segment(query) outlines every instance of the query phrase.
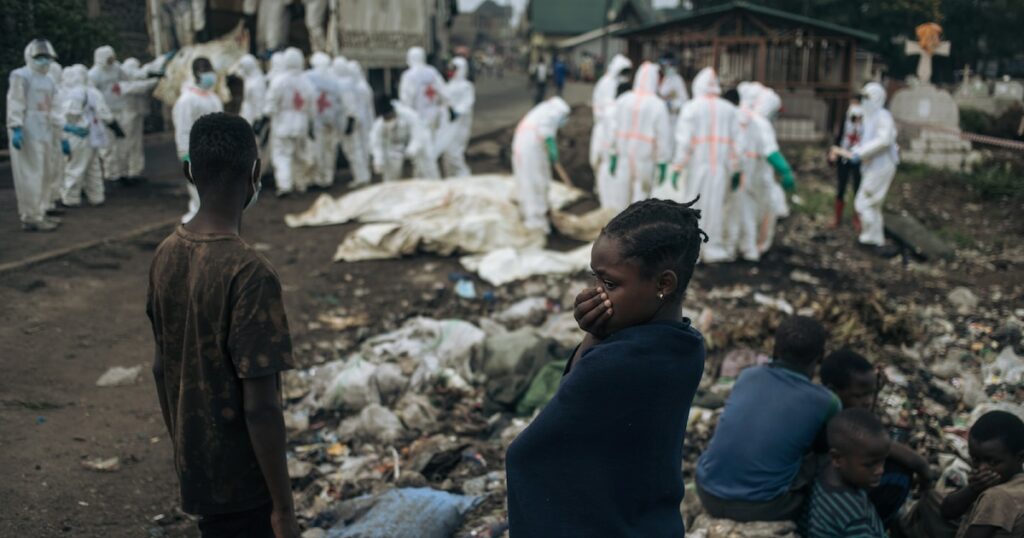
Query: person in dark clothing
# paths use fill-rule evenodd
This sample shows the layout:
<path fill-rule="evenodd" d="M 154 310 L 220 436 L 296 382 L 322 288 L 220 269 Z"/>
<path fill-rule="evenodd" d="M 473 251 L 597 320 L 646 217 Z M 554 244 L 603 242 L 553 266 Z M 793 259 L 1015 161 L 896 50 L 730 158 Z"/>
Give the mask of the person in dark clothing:
<path fill-rule="evenodd" d="M 845 206 L 845 195 L 848 184 L 852 181 L 852 192 L 855 197 L 860 187 L 861 177 L 860 162 L 856 163 L 841 157 L 833 161 L 837 169 L 837 194 L 835 199 L 833 229 L 840 227 Z M 863 136 L 863 111 L 857 100 L 853 100 L 847 112 L 843 127 L 835 140 L 835 145 L 848 151 L 859 143 Z M 853 216 L 853 224 L 856 231 L 860 233 L 860 223 L 858 215 L 854 211 Z"/>
<path fill-rule="evenodd" d="M 879 484 L 868 489 L 868 497 L 884 523 L 891 524 L 911 492 L 915 475 L 922 492 L 926 492 L 931 483 L 931 472 L 927 460 L 904 443 L 893 439 L 889 455 L 885 461 L 884 473 Z M 860 354 L 847 348 L 832 353 L 823 361 L 820 374 L 822 383 L 839 397 L 844 409 L 861 409 L 874 412 L 878 392 L 883 374 Z"/>
<path fill-rule="evenodd" d="M 553 66 L 553 76 L 557 95 L 562 96 L 568 73 L 568 67 L 562 58 L 560 57 L 555 59 Z"/>
<path fill-rule="evenodd" d="M 699 212 L 687 204 L 651 199 L 635 203 L 609 222 L 594 245 L 590 263 L 597 282 L 577 296 L 574 314 L 586 336 L 568 363 L 561 384 L 553 399 L 509 447 L 506 460 L 510 532 L 512 537 L 626 536 L 679 537 L 685 533 L 679 510 L 684 491 L 681 467 L 685 429 L 691 403 L 703 372 L 705 350 L 703 337 L 681 314 L 685 290 L 692 276 L 704 234 L 698 227 Z"/>
<path fill-rule="evenodd" d="M 293 367 L 292 348 L 278 275 L 268 261 L 239 237 L 243 210 L 255 202 L 260 189 L 260 162 L 251 126 L 240 117 L 215 112 L 198 118 L 189 135 L 190 160 L 183 163 L 185 176 L 196 188 L 202 203 L 194 218 L 179 227 L 158 246 L 151 266 L 146 310 L 151 321 L 156 347 L 153 372 L 163 418 L 171 439 L 183 511 L 199 516 L 198 525 L 202 537 L 298 538 L 300 534 L 295 514 L 286 460 L 286 436 L 283 418 L 280 373 Z"/>

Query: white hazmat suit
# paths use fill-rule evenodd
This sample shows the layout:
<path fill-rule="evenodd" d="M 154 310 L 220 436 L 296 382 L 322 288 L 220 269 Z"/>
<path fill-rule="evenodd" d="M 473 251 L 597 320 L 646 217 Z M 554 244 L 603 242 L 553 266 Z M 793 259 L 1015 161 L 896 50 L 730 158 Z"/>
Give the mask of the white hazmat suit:
<path fill-rule="evenodd" d="M 61 112 L 67 125 L 73 127 L 68 129 L 71 154 L 63 176 L 62 200 L 65 205 L 74 207 L 81 204 L 83 191 L 88 202 L 92 205 L 98 205 L 104 202 L 104 185 L 98 151 L 110 142 L 104 122 L 112 121 L 113 117 L 100 92 L 87 84 L 87 68 L 79 63 L 65 70 L 64 79 L 67 88 L 62 105 Z"/>
<path fill-rule="evenodd" d="M 512 167 L 517 185 L 517 198 L 524 225 L 527 229 L 550 232 L 550 223 L 548 217 L 548 191 L 552 176 L 552 162 L 558 161 L 555 139 L 558 130 L 568 119 L 571 107 L 561 98 L 556 96 L 544 101 L 537 105 L 518 123 L 513 139 L 513 152 Z"/>
<path fill-rule="evenodd" d="M 348 65 L 355 78 L 355 86 L 356 94 L 359 100 L 358 111 L 362 120 L 357 126 L 364 140 L 364 147 L 369 149 L 370 143 L 370 130 L 376 116 L 374 92 L 367 80 L 364 72 L 359 62 L 355 60 L 349 60 Z M 369 163 L 368 156 L 365 162 Z"/>
<path fill-rule="evenodd" d="M 371 182 L 368 134 L 373 125 L 372 104 L 368 105 L 360 87 L 361 78 L 354 68 L 353 64 L 342 57 L 337 57 L 332 64 L 332 72 L 339 84 L 342 103 L 352 121 L 352 128 L 347 132 L 343 129 L 339 134 L 339 141 L 353 177 L 353 185 L 361 185 Z"/>
<path fill-rule="evenodd" d="M 256 58 L 249 53 L 240 58 L 236 65 L 235 72 L 243 81 L 243 98 L 239 111 L 239 115 L 251 124 L 255 123 L 257 119 L 263 117 L 264 103 L 266 92 L 266 79 Z"/>
<path fill-rule="evenodd" d="M 88 74 L 89 82 L 102 93 L 105 101 L 118 123 L 123 114 L 126 105 L 126 101 L 122 86 L 127 79 L 120 65 L 116 60 L 114 49 L 109 46 L 101 46 L 94 51 L 94 62 Z M 125 138 L 119 138 L 114 135 L 114 131 L 108 128 L 110 143 L 100 150 L 100 154 L 104 179 L 110 181 L 117 180 L 127 175 L 128 156 L 127 152 L 128 146 Z"/>
<path fill-rule="evenodd" d="M 271 123 L 271 148 L 275 180 L 279 197 L 295 190 L 305 192 L 309 178 L 302 172 L 311 161 L 309 138 L 314 118 L 317 94 L 316 90 L 306 77 L 301 75 L 304 61 L 301 51 L 289 47 L 282 56 L 282 72 L 271 80 L 264 111 Z"/>
<path fill-rule="evenodd" d="M 312 147 L 312 164 L 310 174 L 312 184 L 326 188 L 333 184 L 339 139 L 348 125 L 348 114 L 343 102 L 341 86 L 331 70 L 331 58 L 323 52 L 315 52 L 310 59 L 310 69 L 306 71 L 305 76 L 316 92 L 316 98 L 314 104 L 314 139 L 310 143 Z"/>
<path fill-rule="evenodd" d="M 133 178 L 141 176 L 145 166 L 144 145 L 144 120 L 150 109 L 151 93 L 160 79 L 149 76 L 155 69 L 162 68 L 162 58 L 141 67 L 137 59 L 129 58 L 121 65 L 126 80 L 120 84 L 125 101 L 121 116 L 117 119 L 125 134 L 124 142 L 125 148 L 125 176 Z"/>
<path fill-rule="evenodd" d="M 864 113 L 863 123 L 864 127 L 863 139 L 851 149 L 855 162 L 860 161 L 862 178 L 860 187 L 855 198 L 855 209 L 860 217 L 862 228 L 858 240 L 865 245 L 884 246 L 884 224 L 882 211 L 885 197 L 894 177 L 899 160 L 896 125 L 889 111 L 885 109 L 886 93 L 881 84 L 870 82 L 863 87 L 861 103 Z"/>
<path fill-rule="evenodd" d="M 602 206 L 622 210 L 630 204 L 650 197 L 655 181 L 664 181 L 667 165 L 672 159 L 674 147 L 667 106 L 657 93 L 659 82 L 659 67 L 655 64 L 645 61 L 637 71 L 632 91 L 624 93 L 616 101 L 611 121 L 613 134 L 610 151 L 614 165 L 612 185 L 605 189 L 607 200 L 602 197 Z"/>
<path fill-rule="evenodd" d="M 55 102 L 57 87 L 52 78 L 48 76 L 49 63 L 35 58 L 46 54 L 51 61 L 57 57 L 51 45 L 46 40 L 33 40 L 24 50 L 25 66 L 16 69 L 10 74 L 6 105 L 9 149 L 19 216 L 25 229 L 52 230 L 56 224 L 46 219 L 45 213 L 50 201 L 47 197 L 48 186 L 54 182 L 53 177 L 58 173 L 53 156 L 61 151 L 60 142 L 60 133 L 63 123 Z"/>
<path fill-rule="evenodd" d="M 695 78 L 693 84 L 694 98 L 683 106 L 675 131 L 675 141 L 677 145 L 675 156 L 677 170 L 682 172 L 685 178 L 683 187 L 684 199 L 691 200 L 699 196 L 696 208 L 702 210 L 701 226 L 710 238 L 700 257 L 706 262 L 727 261 L 730 257 L 724 242 L 724 225 L 726 218 L 724 211 L 726 192 L 730 187 L 731 178 L 739 169 L 737 108 L 719 96 L 721 91 L 715 71 L 709 67 L 701 70 Z"/>
<path fill-rule="evenodd" d="M 455 118 L 444 126 L 440 135 L 442 152 L 442 162 L 444 169 L 445 177 L 462 177 L 471 175 L 471 171 L 465 159 L 465 154 L 471 135 L 473 119 L 473 111 L 475 103 L 475 85 L 468 80 L 468 64 L 465 58 L 456 57 L 452 60 L 453 72 L 451 78 L 447 83 L 444 89 L 445 100 Z"/>
<path fill-rule="evenodd" d="M 385 113 L 376 119 L 371 130 L 371 152 L 375 171 L 382 175 L 383 181 L 393 181 L 401 178 L 403 165 L 406 158 L 411 159 L 415 171 L 417 160 L 423 153 L 423 149 L 429 135 L 416 113 L 396 100 L 391 102 L 394 112 L 394 116 L 389 119 Z"/>
<path fill-rule="evenodd" d="M 607 71 L 596 83 L 592 96 L 593 125 L 589 151 L 589 160 L 595 176 L 598 195 L 603 207 L 610 207 L 605 200 L 615 200 L 612 187 L 613 183 L 609 167 L 609 162 L 611 140 L 614 134 L 611 128 L 611 119 L 614 115 L 614 109 L 617 97 L 617 90 L 624 77 L 623 70 L 632 69 L 632 62 L 623 55 L 619 54 L 612 58 Z M 618 206 L 617 200 L 614 205 Z"/>
<path fill-rule="evenodd" d="M 433 145 L 439 130 L 446 120 L 441 93 L 446 83 L 435 67 L 426 64 L 426 54 L 422 47 L 411 47 L 407 54 L 408 69 L 403 72 L 399 82 L 399 101 L 418 115 L 422 124 L 430 133 L 429 147 L 425 148 L 426 153 L 433 156 L 433 164 L 423 163 L 419 177 L 427 179 L 440 178 L 440 172 L 436 162 L 437 150 Z"/>
<path fill-rule="evenodd" d="M 658 93 L 668 106 L 669 110 L 671 124 L 675 126 L 682 108 L 689 99 L 689 96 L 684 79 L 678 72 L 674 66 L 666 64 L 664 77 L 659 87 Z"/>
<path fill-rule="evenodd" d="M 175 132 L 175 141 L 178 158 L 182 160 L 187 160 L 189 152 L 189 138 L 192 126 L 203 115 L 223 111 L 223 104 L 213 89 L 204 89 L 196 85 L 195 80 L 190 78 L 184 84 L 181 93 L 172 110 L 172 115 Z M 194 185 L 189 182 L 187 186 L 190 197 L 188 211 L 182 218 L 182 222 L 188 222 L 198 212 L 200 205 L 199 195 Z"/>

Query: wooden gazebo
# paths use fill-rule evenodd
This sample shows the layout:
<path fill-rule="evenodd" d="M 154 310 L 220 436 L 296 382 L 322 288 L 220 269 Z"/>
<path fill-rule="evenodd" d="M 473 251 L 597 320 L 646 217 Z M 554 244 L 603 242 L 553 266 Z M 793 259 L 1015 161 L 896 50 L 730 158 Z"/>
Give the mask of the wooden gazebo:
<path fill-rule="evenodd" d="M 790 96 L 786 105 L 787 115 L 797 117 L 814 106 L 812 102 L 805 106 L 797 96 L 804 95 L 823 101 L 828 110 L 823 112 L 826 125 L 817 125 L 819 129 L 830 130 L 832 125 L 844 113 L 846 101 L 854 91 L 858 44 L 878 41 L 877 35 L 831 23 L 742 1 L 737 1 L 684 13 L 670 20 L 620 31 L 615 35 L 627 39 L 629 55 L 634 62 L 656 58 L 667 51 L 679 58 L 681 71 L 688 80 L 703 67 L 715 66 L 724 87 L 731 87 L 743 80 L 757 80 Z"/>

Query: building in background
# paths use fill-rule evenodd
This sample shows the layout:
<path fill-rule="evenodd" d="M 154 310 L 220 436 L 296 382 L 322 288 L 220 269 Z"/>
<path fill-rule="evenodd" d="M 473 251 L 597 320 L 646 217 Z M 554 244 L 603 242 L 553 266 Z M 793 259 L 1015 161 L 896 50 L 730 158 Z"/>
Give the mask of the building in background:
<path fill-rule="evenodd" d="M 529 63 L 533 63 L 543 56 L 549 60 L 553 54 L 560 54 L 571 67 L 577 70 L 588 61 L 594 62 L 597 76 L 608 57 L 626 52 L 626 40 L 610 34 L 615 31 L 636 26 L 648 25 L 656 22 L 656 13 L 649 0 L 531 0 L 521 23 L 522 32 L 528 37 L 530 46 Z"/>
<path fill-rule="evenodd" d="M 628 42 L 628 54 L 634 62 L 658 57 L 665 52 L 673 52 L 680 61 L 680 71 L 688 82 L 703 67 L 714 66 L 725 90 L 743 81 L 759 81 L 776 90 L 783 99 L 783 111 L 777 123 L 779 138 L 783 140 L 816 140 L 827 136 L 844 115 L 849 99 L 868 78 L 875 77 L 873 56 L 861 47 L 878 41 L 874 34 L 811 18 L 740 1 L 682 13 L 669 20 L 618 31 L 613 35 Z"/>

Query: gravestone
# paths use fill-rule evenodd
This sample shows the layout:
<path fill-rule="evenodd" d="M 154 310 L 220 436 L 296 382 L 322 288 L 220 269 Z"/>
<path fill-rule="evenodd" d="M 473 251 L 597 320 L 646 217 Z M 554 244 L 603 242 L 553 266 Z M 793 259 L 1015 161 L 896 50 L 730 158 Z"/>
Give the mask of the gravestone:
<path fill-rule="evenodd" d="M 994 88 L 993 97 L 997 99 L 1007 100 L 1011 100 L 1019 102 L 1024 101 L 1024 86 L 1019 82 L 1011 80 L 1009 76 L 1004 76 L 1002 80 L 996 83 Z"/>
<path fill-rule="evenodd" d="M 960 116 L 958 104 L 949 93 L 931 84 L 931 61 L 934 54 L 948 55 L 950 48 L 949 42 L 940 41 L 941 27 L 933 23 L 926 23 L 917 27 L 916 32 L 919 41 L 913 46 L 906 46 L 907 53 L 920 55 L 916 84 L 897 92 L 890 101 L 890 110 L 898 125 L 901 142 L 901 159 L 907 162 L 925 164 L 938 168 L 956 170 L 964 169 L 969 165 L 968 156 L 971 150 L 971 144 L 961 138 L 959 124 Z"/>

